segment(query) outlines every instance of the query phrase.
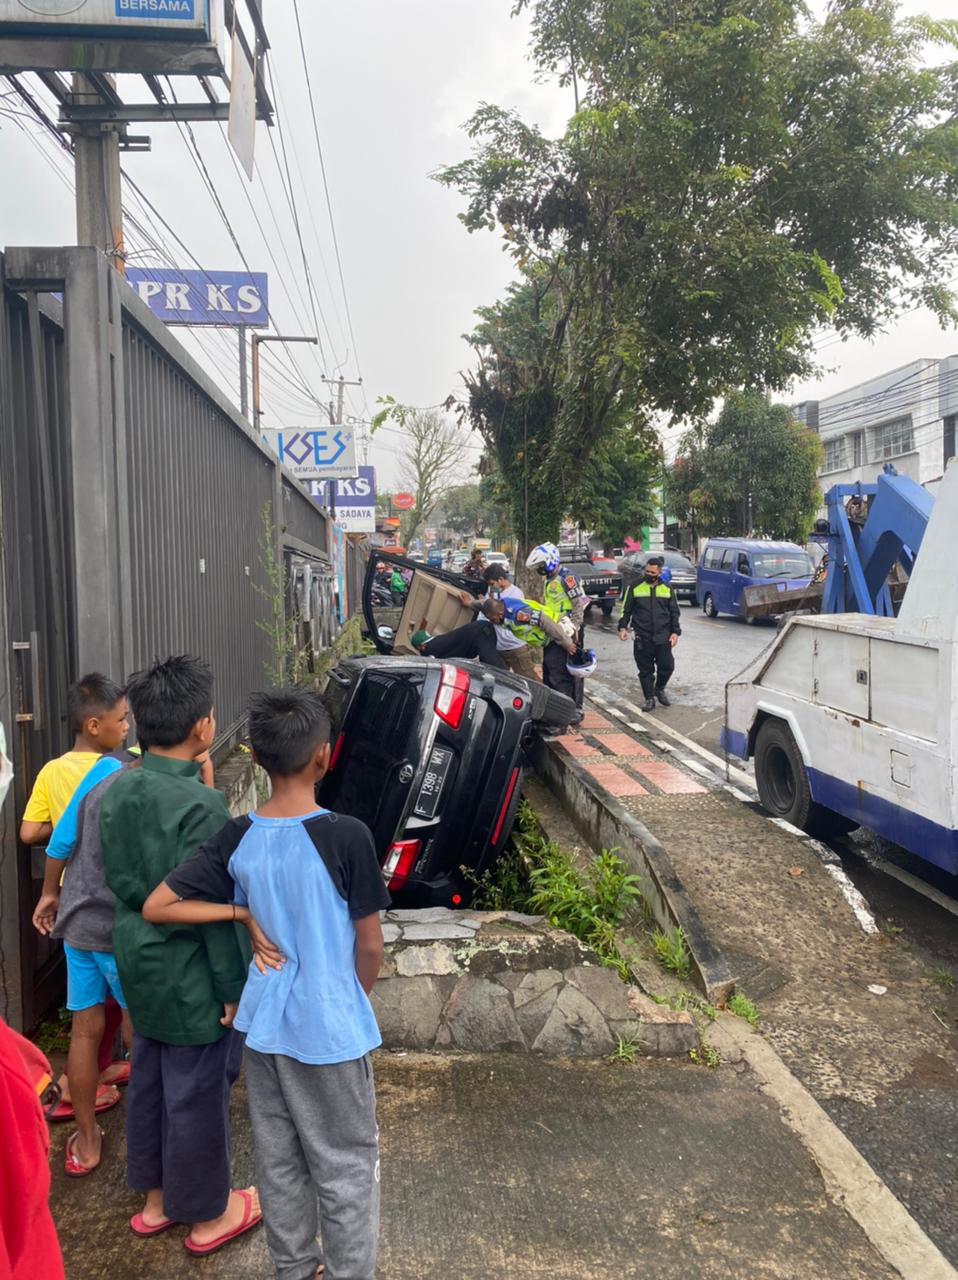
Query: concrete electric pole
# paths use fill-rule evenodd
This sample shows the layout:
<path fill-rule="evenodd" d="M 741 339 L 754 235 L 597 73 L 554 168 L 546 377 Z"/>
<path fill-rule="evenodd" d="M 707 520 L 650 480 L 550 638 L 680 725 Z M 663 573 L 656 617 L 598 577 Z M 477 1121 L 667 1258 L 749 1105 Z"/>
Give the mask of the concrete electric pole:
<path fill-rule="evenodd" d="M 94 122 L 73 125 L 74 135 L 77 238 L 78 246 L 96 246 L 106 254 L 117 271 L 123 274 L 125 269 L 125 252 L 123 226 L 119 139 L 118 126 Z M 84 74 L 73 74 L 73 100 L 75 104 L 108 105 L 102 93 Z M 112 76 L 103 78 L 112 86 Z"/>

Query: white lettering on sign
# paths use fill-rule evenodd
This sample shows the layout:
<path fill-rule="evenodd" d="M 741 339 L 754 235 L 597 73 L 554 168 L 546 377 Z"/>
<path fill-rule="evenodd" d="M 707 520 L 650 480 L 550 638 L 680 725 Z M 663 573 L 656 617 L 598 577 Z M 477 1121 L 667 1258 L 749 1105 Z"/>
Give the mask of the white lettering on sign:
<path fill-rule="evenodd" d="M 230 285 L 221 286 L 210 283 L 207 287 L 207 304 L 209 310 L 229 311 L 233 309 L 229 296 Z"/>
<path fill-rule="evenodd" d="M 119 0 L 118 14 L 143 14 L 179 16 L 193 17 L 194 5 L 194 0 Z"/>
<path fill-rule="evenodd" d="M 358 478 L 339 481 L 337 485 L 338 496 L 348 497 L 357 497 L 370 495 L 371 489 L 371 484 L 369 480 L 365 478 Z"/>
<path fill-rule="evenodd" d="M 257 312 L 262 308 L 263 304 L 259 290 L 254 285 L 243 285 L 238 289 L 236 310 L 242 314 L 249 314 Z"/>
<path fill-rule="evenodd" d="M 167 310 L 182 310 L 187 312 L 190 308 L 188 285 L 177 283 L 166 283 L 165 305 Z"/>
<path fill-rule="evenodd" d="M 153 281 L 143 280 L 137 286 L 139 294 L 142 300 L 148 304 L 151 298 L 161 293 L 164 287 L 162 284 Z"/>

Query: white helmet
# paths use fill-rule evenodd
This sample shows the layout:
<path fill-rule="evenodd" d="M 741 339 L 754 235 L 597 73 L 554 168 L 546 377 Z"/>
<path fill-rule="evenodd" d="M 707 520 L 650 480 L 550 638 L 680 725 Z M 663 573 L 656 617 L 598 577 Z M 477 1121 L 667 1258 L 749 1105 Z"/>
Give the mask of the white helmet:
<path fill-rule="evenodd" d="M 597 658 L 595 652 L 591 649 L 580 649 L 574 654 L 569 657 L 566 666 L 568 673 L 576 678 L 583 678 L 593 673 L 597 665 Z"/>
<path fill-rule="evenodd" d="M 554 544 L 546 542 L 535 547 L 529 555 L 526 561 L 526 568 L 535 569 L 543 576 L 554 573 L 560 566 L 560 553 Z"/>

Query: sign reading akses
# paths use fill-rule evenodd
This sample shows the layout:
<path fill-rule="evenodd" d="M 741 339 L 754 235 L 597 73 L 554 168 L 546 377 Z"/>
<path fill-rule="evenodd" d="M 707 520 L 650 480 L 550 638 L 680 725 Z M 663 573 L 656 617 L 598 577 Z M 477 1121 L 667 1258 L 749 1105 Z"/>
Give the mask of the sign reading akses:
<path fill-rule="evenodd" d="M 325 428 L 315 429 L 270 431 L 275 437 L 275 449 L 282 463 L 301 481 L 316 480 L 335 480 L 357 476 L 355 432 L 351 429 L 341 425 L 331 425 Z"/>
<path fill-rule="evenodd" d="M 0 0 L 0 34 L 9 34 L 12 30 L 83 38 L 95 35 L 126 37 L 138 35 L 189 38 L 208 40 L 211 36 L 210 12 L 211 0 Z"/>
<path fill-rule="evenodd" d="M 171 325 L 268 327 L 268 276 L 263 273 L 184 271 L 173 269 L 133 268 L 126 269 L 126 280 L 158 318 Z"/>

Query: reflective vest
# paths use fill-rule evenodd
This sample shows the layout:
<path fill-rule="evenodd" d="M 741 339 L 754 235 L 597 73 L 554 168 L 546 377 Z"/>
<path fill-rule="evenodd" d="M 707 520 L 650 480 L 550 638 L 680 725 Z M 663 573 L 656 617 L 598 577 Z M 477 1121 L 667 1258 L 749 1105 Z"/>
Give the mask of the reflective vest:
<path fill-rule="evenodd" d="M 505 623 L 514 636 L 528 644 L 543 646 L 547 643 L 547 638 L 545 633 L 536 623 L 543 607 L 538 603 L 524 599 L 520 600 L 513 598 L 502 598 L 502 602 L 506 609 Z M 532 621 L 525 623 L 518 623 L 513 620 L 516 612 L 527 612 L 531 614 Z"/>
<path fill-rule="evenodd" d="M 623 603 L 623 613 L 627 614 L 629 609 L 630 597 L 639 598 L 649 597 L 653 595 L 667 598 L 671 596 L 672 590 L 670 585 L 662 582 L 650 583 L 642 581 L 629 588 Z"/>
<path fill-rule="evenodd" d="M 577 577 L 561 567 L 556 576 L 546 580 L 543 592 L 543 610 L 553 621 L 558 621 L 573 610 L 573 600 L 582 596 L 582 589 Z"/>

